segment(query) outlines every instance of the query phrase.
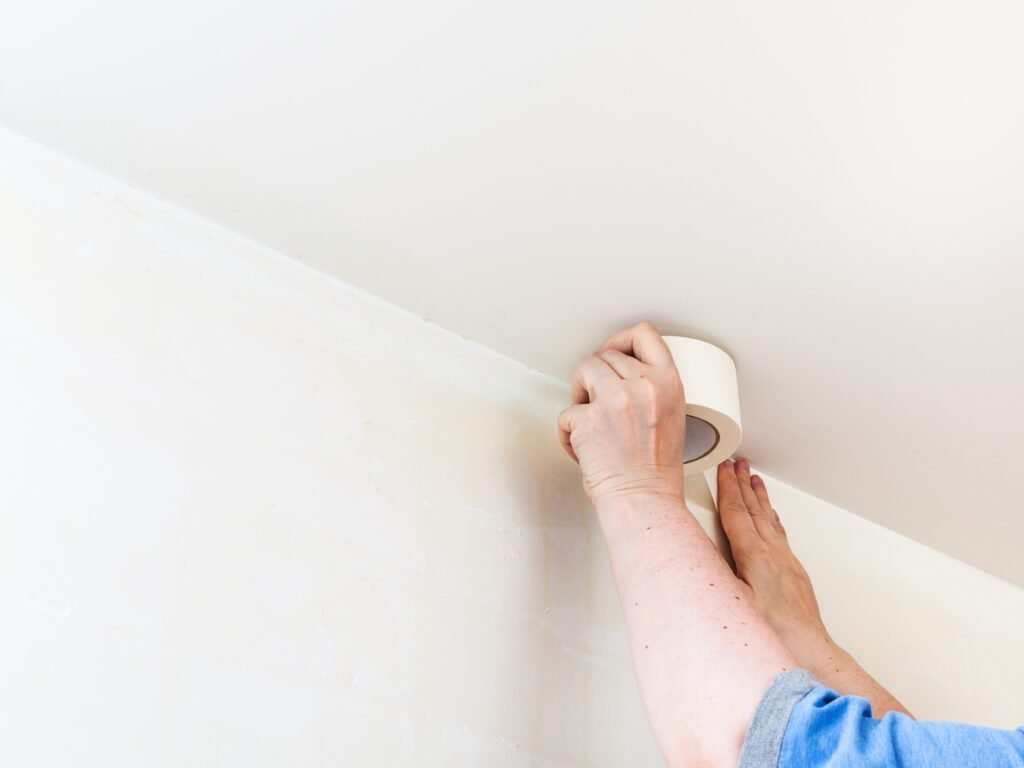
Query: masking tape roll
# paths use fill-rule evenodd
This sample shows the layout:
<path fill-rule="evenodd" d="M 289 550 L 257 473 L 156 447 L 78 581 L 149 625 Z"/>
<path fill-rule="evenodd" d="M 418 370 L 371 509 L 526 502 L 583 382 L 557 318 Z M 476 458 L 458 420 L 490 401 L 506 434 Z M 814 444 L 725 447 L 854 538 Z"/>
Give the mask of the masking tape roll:
<path fill-rule="evenodd" d="M 687 414 L 684 453 L 684 474 L 688 476 L 713 468 L 730 456 L 739 448 L 742 436 L 736 368 L 732 358 L 721 349 L 709 343 L 695 339 L 675 336 L 663 336 L 683 382 Z"/>

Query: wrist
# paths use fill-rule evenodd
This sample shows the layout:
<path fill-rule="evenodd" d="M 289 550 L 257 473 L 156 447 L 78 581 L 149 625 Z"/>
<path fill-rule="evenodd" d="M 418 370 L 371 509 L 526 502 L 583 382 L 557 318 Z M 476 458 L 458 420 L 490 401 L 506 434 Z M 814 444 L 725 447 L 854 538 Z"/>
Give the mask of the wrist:
<path fill-rule="evenodd" d="M 786 646 L 802 666 L 813 672 L 826 666 L 837 657 L 846 653 L 841 647 L 836 644 L 822 624 L 805 623 L 804 624 L 773 627 Z"/>
<path fill-rule="evenodd" d="M 685 499 L 682 494 L 672 492 L 654 491 L 642 491 L 634 490 L 606 494 L 594 499 L 593 504 L 599 517 L 615 516 L 620 517 L 643 516 L 648 515 L 657 510 L 675 510 L 686 509 Z"/>
<path fill-rule="evenodd" d="M 659 527 L 664 521 L 690 515 L 684 498 L 677 494 L 660 492 L 636 492 L 609 495 L 601 497 L 594 502 L 597 517 L 606 539 L 627 537 L 631 538 L 634 532 L 643 531 L 652 526 Z"/>
<path fill-rule="evenodd" d="M 625 504 L 632 502 L 657 503 L 685 503 L 685 485 L 682 466 L 643 465 L 630 467 L 628 471 L 598 474 L 590 479 L 589 495 L 595 507 Z"/>

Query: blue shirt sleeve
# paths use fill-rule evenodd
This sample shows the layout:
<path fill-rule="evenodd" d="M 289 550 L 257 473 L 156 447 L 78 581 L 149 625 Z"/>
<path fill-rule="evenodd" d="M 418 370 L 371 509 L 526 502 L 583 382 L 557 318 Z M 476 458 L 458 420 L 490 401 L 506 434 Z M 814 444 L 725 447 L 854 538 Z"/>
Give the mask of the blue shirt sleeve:
<path fill-rule="evenodd" d="M 1024 728 L 1008 731 L 950 722 L 916 721 L 901 713 L 889 713 L 879 719 L 871 717 L 871 705 L 867 700 L 854 696 L 843 696 L 818 683 L 793 706 L 783 737 L 778 762 L 779 768 L 868 768 L 887 766 L 947 766 L 959 768 L 1024 768 Z"/>

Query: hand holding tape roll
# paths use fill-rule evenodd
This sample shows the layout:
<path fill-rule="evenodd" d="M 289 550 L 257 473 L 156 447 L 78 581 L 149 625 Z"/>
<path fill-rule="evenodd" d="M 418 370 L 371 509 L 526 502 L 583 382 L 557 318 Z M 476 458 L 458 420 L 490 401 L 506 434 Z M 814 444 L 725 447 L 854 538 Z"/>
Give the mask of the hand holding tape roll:
<path fill-rule="evenodd" d="M 558 415 L 559 436 L 566 453 L 584 469 L 584 488 L 590 496 L 590 483 L 596 482 L 605 488 L 637 481 L 628 477 L 630 468 L 645 466 L 662 471 L 661 481 L 669 492 L 678 492 L 679 479 L 684 479 L 687 499 L 708 507 L 715 518 L 714 492 L 708 493 L 710 485 L 715 483 L 717 465 L 737 450 L 741 435 L 736 367 L 726 352 L 702 340 L 674 336 L 661 336 L 664 345 L 651 342 L 652 327 L 648 324 L 624 330 L 609 338 L 597 354 L 582 358 L 572 384 L 572 404 Z M 599 418 L 591 419 L 591 402 L 600 388 L 626 387 L 622 380 L 643 377 L 642 364 L 666 366 L 666 349 L 683 385 L 681 394 L 675 382 L 663 379 L 666 372 L 662 366 L 657 390 L 663 395 L 685 399 L 686 413 L 676 409 L 660 426 L 660 436 L 641 434 L 652 425 L 635 423 L 631 410 L 616 411 L 621 402 L 611 405 L 607 413 L 604 406 L 593 403 Z M 651 456 L 633 454 L 653 449 L 660 438 L 662 464 L 650 464 Z M 702 471 L 712 476 L 709 483 L 699 488 L 693 482 L 701 480 Z M 658 478 L 642 477 L 639 486 L 650 487 Z M 649 392 L 633 389 L 634 395 L 646 397 Z M 613 357 L 600 360 L 602 351 Z M 682 478 L 672 466 L 683 469 Z M 685 443 L 678 442 L 685 431 Z M 587 429 L 576 429 L 586 423 Z"/>

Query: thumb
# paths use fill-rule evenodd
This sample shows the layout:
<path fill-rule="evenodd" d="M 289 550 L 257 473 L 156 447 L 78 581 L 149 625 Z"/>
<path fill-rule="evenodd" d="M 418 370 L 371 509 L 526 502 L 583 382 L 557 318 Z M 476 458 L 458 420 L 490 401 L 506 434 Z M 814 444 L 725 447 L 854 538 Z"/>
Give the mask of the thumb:
<path fill-rule="evenodd" d="M 564 409 L 559 415 L 557 421 L 560 441 L 563 447 L 571 458 L 577 463 L 579 463 L 579 459 L 574 450 L 571 443 L 571 435 L 573 430 L 578 427 L 582 420 L 586 408 L 591 407 L 587 404 L 575 404 Z"/>

